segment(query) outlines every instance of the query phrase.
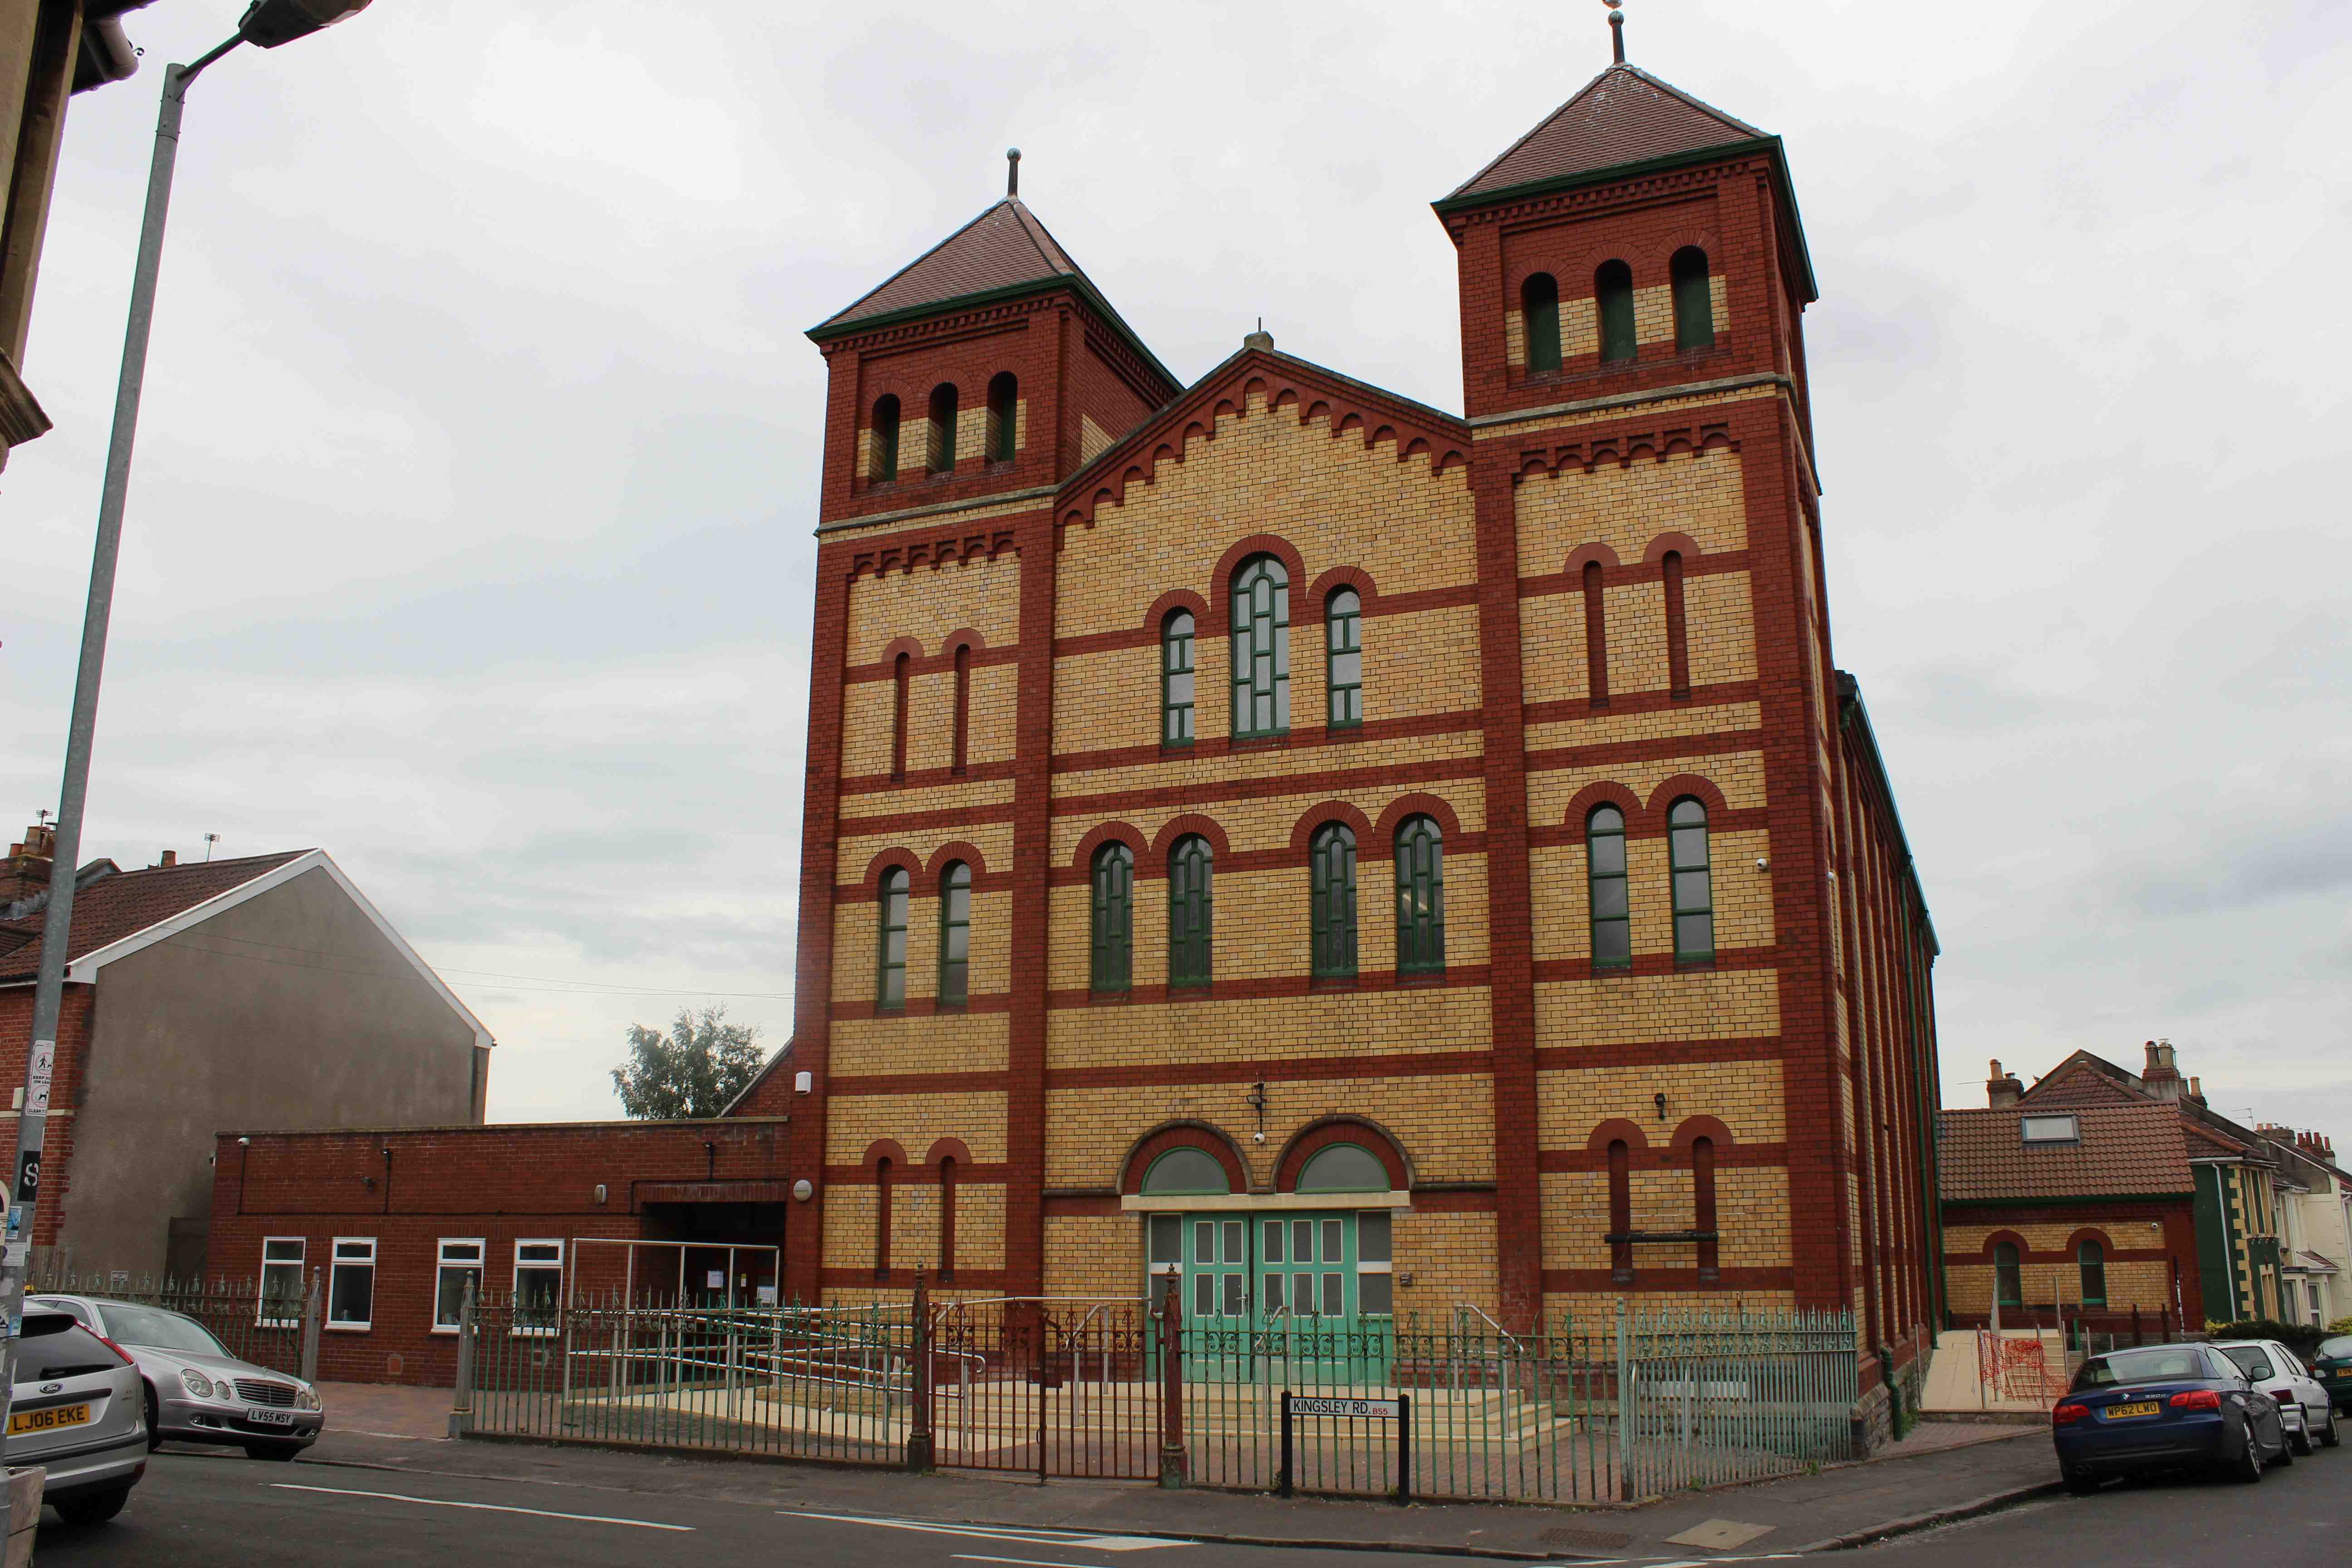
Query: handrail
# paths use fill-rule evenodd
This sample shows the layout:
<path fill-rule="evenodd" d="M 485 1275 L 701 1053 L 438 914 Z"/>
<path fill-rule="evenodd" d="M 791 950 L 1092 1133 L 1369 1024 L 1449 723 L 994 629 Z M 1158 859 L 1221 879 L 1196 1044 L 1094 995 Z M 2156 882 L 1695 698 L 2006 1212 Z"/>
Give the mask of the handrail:
<path fill-rule="evenodd" d="M 1458 1327 L 1464 1313 L 1474 1315 L 1487 1325 L 1497 1336 L 1510 1343 L 1517 1354 L 1528 1354 L 1528 1350 L 1523 1337 L 1507 1331 L 1483 1310 L 1474 1304 L 1461 1302 L 1455 1304 L 1456 1323 Z"/>

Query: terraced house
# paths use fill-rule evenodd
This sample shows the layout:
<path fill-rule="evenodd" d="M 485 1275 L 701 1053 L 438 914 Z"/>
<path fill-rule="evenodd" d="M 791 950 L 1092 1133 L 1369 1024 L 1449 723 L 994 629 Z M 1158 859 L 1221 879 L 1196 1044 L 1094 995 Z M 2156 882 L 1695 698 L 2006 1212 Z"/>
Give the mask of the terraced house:
<path fill-rule="evenodd" d="M 1354 1323 L 1471 1307 L 1507 1325 L 1636 1303 L 1853 1309 L 1871 1389 L 1913 1368 L 1935 1299 L 1933 932 L 1857 686 L 1833 662 L 1802 318 L 1817 293 L 1781 142 L 1621 62 L 1434 205 L 1458 256 L 1465 414 L 1437 410 L 1278 351 L 1264 331 L 1189 386 L 1172 376 L 1017 195 L 1009 195 L 812 332 L 829 367 L 793 1047 L 737 1109 L 790 1120 L 784 1286 L 803 1300 L 902 1299 L 921 1269 L 950 1293 L 1131 1298 L 1173 1276 L 1193 1318 Z"/>

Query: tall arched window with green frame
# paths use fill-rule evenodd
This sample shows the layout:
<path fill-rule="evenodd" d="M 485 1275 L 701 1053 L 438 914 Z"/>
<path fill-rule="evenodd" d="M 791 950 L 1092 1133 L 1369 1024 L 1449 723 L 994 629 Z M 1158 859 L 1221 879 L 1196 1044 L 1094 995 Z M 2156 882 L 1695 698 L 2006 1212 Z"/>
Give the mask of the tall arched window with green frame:
<path fill-rule="evenodd" d="M 1675 803 L 1669 813 L 1669 837 L 1676 960 L 1680 962 L 1702 962 L 1713 959 L 1715 947 L 1707 816 L 1705 805 L 1696 798 L 1685 797 Z"/>
<path fill-rule="evenodd" d="M 2016 1244 L 2004 1241 L 1996 1245 L 1993 1255 L 1995 1300 L 2001 1307 L 2018 1307 L 2022 1305 L 2021 1259 Z"/>
<path fill-rule="evenodd" d="M 1333 728 L 1359 728 L 1363 721 L 1361 599 L 1353 588 L 1339 588 L 1329 595 L 1326 605 L 1327 651 L 1327 724 Z"/>
<path fill-rule="evenodd" d="M 1288 624 L 1288 577 L 1282 562 L 1271 555 L 1259 555 L 1243 563 L 1232 584 L 1233 735 L 1237 738 L 1287 734 L 1290 725 Z"/>
<path fill-rule="evenodd" d="M 1091 938 L 1091 989 L 1098 993 L 1125 992 L 1130 988 L 1134 861 L 1132 852 L 1125 843 L 1112 842 L 1097 850 L 1092 862 Z"/>
<path fill-rule="evenodd" d="M 1162 622 L 1161 636 L 1161 740 L 1164 746 L 1190 746 L 1195 739 L 1195 617 L 1190 610 L 1180 608 L 1170 613 Z"/>
<path fill-rule="evenodd" d="M 1605 363 L 1633 361 L 1638 353 L 1633 280 L 1630 266 L 1622 259 L 1611 259 L 1597 268 L 1594 281 L 1601 362 Z"/>
<path fill-rule="evenodd" d="M 1357 840 L 1352 830 L 1343 823 L 1330 823 L 1317 831 L 1310 845 L 1311 969 L 1314 978 L 1354 978 L 1358 972 L 1356 903 Z"/>
<path fill-rule="evenodd" d="M 878 886 L 877 1007 L 886 1010 L 898 1010 L 905 1007 L 910 877 L 905 867 L 894 867 L 885 871 Z"/>
<path fill-rule="evenodd" d="M 1711 284 L 1708 258 L 1703 249 L 1693 245 L 1677 250 L 1671 258 L 1670 268 L 1677 352 L 1711 348 L 1715 345 Z"/>
<path fill-rule="evenodd" d="M 1526 369 L 1530 374 L 1558 372 L 1562 364 L 1562 346 L 1558 281 L 1549 272 L 1537 272 L 1522 283 L 1522 325 Z"/>
<path fill-rule="evenodd" d="M 1625 818 L 1618 806 L 1604 805 L 1592 808 L 1587 818 L 1588 878 L 1591 960 L 1595 970 L 1627 967 L 1631 962 L 1629 888 L 1627 879 Z"/>
<path fill-rule="evenodd" d="M 1213 851 L 1206 838 L 1197 834 L 1185 837 L 1173 847 L 1169 858 L 1170 922 L 1169 983 L 1172 986 L 1198 986 L 1209 984 L 1213 979 L 1212 898 Z"/>
<path fill-rule="evenodd" d="M 941 875 L 940 886 L 940 924 L 938 1000 L 940 1006 L 963 1006 L 969 1000 L 969 945 L 972 877 L 969 864 L 959 861 L 950 863 Z"/>
<path fill-rule="evenodd" d="M 1400 974 L 1441 974 L 1445 968 L 1442 833 L 1436 821 L 1427 815 L 1409 817 L 1397 830 L 1394 845 L 1397 919 L 1396 968 Z"/>
<path fill-rule="evenodd" d="M 2103 1245 L 2097 1239 L 2084 1238 L 2076 1245 L 2081 1303 L 2085 1306 L 2105 1306 L 2106 1302 L 2105 1257 Z"/>

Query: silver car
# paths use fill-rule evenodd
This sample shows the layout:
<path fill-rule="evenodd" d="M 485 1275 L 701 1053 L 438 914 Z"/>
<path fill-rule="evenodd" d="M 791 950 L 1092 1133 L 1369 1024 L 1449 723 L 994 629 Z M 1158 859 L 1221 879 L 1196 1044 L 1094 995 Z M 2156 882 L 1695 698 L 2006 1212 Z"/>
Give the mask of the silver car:
<path fill-rule="evenodd" d="M 7 1467 L 46 1466 L 44 1498 L 70 1524 L 100 1523 L 119 1514 L 145 1469 L 150 1445 L 140 1373 L 130 1361 L 69 1316 L 28 1306 L 22 1323 L 5 1447 Z"/>
<path fill-rule="evenodd" d="M 142 1379 L 152 1447 L 165 1440 L 243 1447 L 249 1458 L 289 1461 L 316 1440 L 323 1424 L 323 1405 L 312 1385 L 298 1377 L 259 1366 L 234 1356 L 210 1331 L 192 1317 L 153 1306 L 100 1298 L 43 1294 L 28 1300 L 28 1305 L 62 1311 L 123 1349 L 132 1358 Z"/>

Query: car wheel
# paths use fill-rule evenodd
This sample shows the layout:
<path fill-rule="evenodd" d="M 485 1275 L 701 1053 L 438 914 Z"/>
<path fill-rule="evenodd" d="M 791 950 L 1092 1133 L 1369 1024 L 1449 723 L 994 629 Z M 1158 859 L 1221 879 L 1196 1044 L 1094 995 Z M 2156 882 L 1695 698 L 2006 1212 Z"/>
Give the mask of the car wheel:
<path fill-rule="evenodd" d="M 249 1458 L 270 1461 L 292 1461 L 300 1450 L 296 1445 L 270 1443 L 245 1444 L 245 1452 Z"/>
<path fill-rule="evenodd" d="M 130 1488 L 127 1486 L 100 1492 L 61 1500 L 54 1504 L 65 1522 L 78 1527 L 100 1524 L 113 1519 L 124 1508 L 130 1495 Z"/>
<path fill-rule="evenodd" d="M 2284 1434 L 2287 1446 L 2291 1451 L 2290 1463 L 2292 1457 L 2307 1457 L 2315 1451 L 2315 1443 L 2309 1428 L 2309 1418 L 2306 1411 L 2304 1426 L 2297 1430 Z"/>
<path fill-rule="evenodd" d="M 2342 1438 L 2338 1430 L 2336 1411 L 2331 1404 L 2327 1411 L 2326 1422 L 2321 1430 L 2319 1440 L 2322 1446 L 2332 1448 L 2339 1446 Z"/>
<path fill-rule="evenodd" d="M 2264 1466 L 2259 1444 L 2258 1434 L 2250 1421 L 2244 1428 L 2242 1456 L 2229 1469 L 2235 1479 L 2245 1484 L 2257 1484 L 2263 1479 Z"/>
<path fill-rule="evenodd" d="M 147 1426 L 146 1444 L 149 1451 L 153 1452 L 159 1447 L 163 1438 L 160 1429 L 160 1409 L 157 1393 L 151 1384 L 144 1387 L 144 1403 Z"/>
<path fill-rule="evenodd" d="M 2066 1489 L 2074 1495 L 2088 1495 L 2096 1491 L 2100 1485 L 2100 1479 L 2087 1472 L 2069 1467 L 2062 1467 L 2062 1478 Z"/>

